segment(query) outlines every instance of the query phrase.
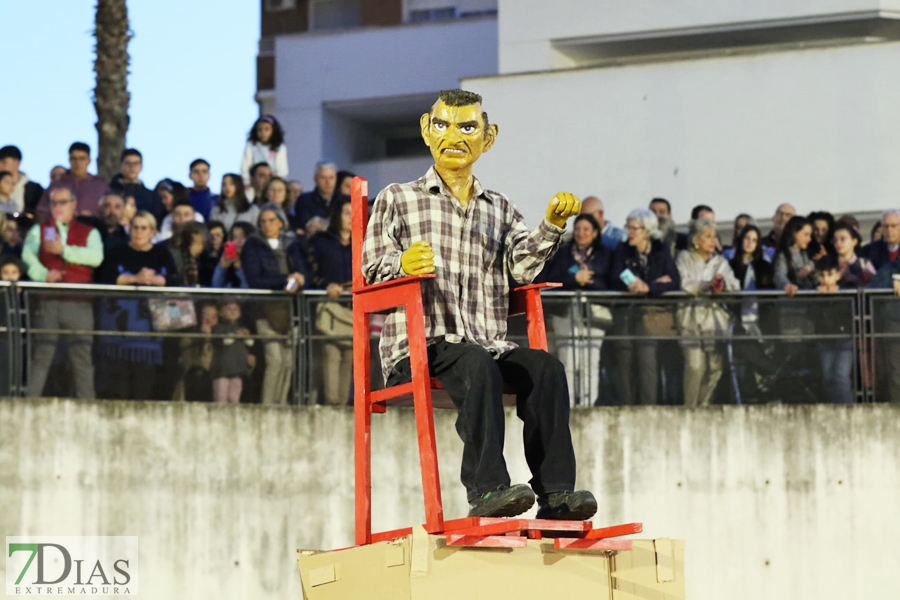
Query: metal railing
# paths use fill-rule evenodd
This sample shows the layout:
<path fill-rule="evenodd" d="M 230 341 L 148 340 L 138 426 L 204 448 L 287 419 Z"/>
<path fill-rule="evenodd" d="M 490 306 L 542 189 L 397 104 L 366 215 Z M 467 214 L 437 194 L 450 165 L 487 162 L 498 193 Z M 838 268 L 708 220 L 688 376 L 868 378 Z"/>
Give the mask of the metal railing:
<path fill-rule="evenodd" d="M 548 292 L 543 295 L 550 350 L 566 365 L 573 405 L 694 402 L 697 368 L 701 364 L 700 390 L 706 375 L 719 373 L 711 401 L 723 403 L 832 401 L 832 381 L 843 387 L 849 377 L 852 402 L 900 401 L 900 303 L 889 290 L 863 290 L 826 294 L 801 292 L 791 298 L 780 292 L 727 293 L 697 297 L 675 292 L 656 299 L 622 293 Z M 245 343 L 258 342 L 252 353 L 264 359 L 267 344 L 281 345 L 290 351 L 290 403 L 309 404 L 326 402 L 323 387 L 344 391 L 352 379 L 344 364 L 335 377 L 336 358 L 353 344 L 348 327 L 323 327 L 322 311 L 337 304 L 350 308 L 349 293 L 334 299 L 317 290 L 294 294 L 257 290 L 84 285 L 0 282 L 0 363 L 7 373 L 0 381 L 0 395 L 26 396 L 37 345 L 57 335 L 62 342 L 91 336 L 98 387 L 102 387 L 102 370 L 116 366 L 108 362 L 109 348 L 130 340 L 153 340 L 157 362 L 145 366 L 174 381 L 185 375 L 179 347 L 230 339 L 235 335 L 200 331 L 203 306 L 233 299 L 240 303 L 248 333 L 240 338 Z M 57 302 L 72 307 L 89 303 L 94 317 L 90 327 L 44 326 L 40 306 Z M 158 321 L 159 304 L 178 310 L 193 306 L 193 319 Z M 508 339 L 526 345 L 524 317 L 510 318 Z M 139 313 L 144 326 L 135 330 L 127 319 Z M 372 367 L 374 382 L 381 380 L 376 350 Z M 257 364 L 254 378 L 266 378 Z M 280 327 L 256 328 L 279 321 Z M 172 399 L 163 393 L 156 399 Z"/>

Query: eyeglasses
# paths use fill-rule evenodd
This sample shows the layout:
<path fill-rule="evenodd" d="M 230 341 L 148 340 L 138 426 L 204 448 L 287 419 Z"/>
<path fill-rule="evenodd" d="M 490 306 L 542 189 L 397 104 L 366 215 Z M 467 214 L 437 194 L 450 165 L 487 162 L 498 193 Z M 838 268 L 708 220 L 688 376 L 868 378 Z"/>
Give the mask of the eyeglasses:
<path fill-rule="evenodd" d="M 50 203 L 51 207 L 60 207 L 64 206 L 73 201 L 74 200 L 68 199 L 66 200 L 51 200 Z"/>
<path fill-rule="evenodd" d="M 626 225 L 625 229 L 629 231 L 640 231 L 644 229 L 644 227 L 639 225 L 638 226 L 630 225 Z"/>
<path fill-rule="evenodd" d="M 128 167 L 139 166 L 143 163 L 140 161 L 124 161 L 122 164 Z"/>

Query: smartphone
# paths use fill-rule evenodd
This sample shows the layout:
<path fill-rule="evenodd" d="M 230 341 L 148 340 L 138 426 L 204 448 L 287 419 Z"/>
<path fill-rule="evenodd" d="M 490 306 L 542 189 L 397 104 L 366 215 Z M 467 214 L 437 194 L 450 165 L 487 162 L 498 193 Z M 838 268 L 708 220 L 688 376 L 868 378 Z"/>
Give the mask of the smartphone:
<path fill-rule="evenodd" d="M 619 276 L 622 282 L 627 286 L 637 281 L 637 278 L 633 272 L 629 269 L 625 269 Z"/>
<path fill-rule="evenodd" d="M 232 241 L 224 242 L 224 258 L 231 260 L 237 260 L 238 256 L 237 254 L 236 243 Z"/>
<path fill-rule="evenodd" d="M 53 227 L 46 227 L 44 231 L 44 237 L 45 241 L 55 241 L 57 238 L 57 230 Z"/>
<path fill-rule="evenodd" d="M 297 284 L 297 280 L 292 278 L 287 282 L 285 289 L 286 291 L 291 292 L 296 288 Z"/>

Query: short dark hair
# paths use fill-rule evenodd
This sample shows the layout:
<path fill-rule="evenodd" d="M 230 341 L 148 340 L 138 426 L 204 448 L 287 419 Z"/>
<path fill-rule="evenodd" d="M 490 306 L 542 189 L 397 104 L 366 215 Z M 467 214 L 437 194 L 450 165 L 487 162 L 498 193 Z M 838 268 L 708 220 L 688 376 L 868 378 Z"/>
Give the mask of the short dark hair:
<path fill-rule="evenodd" d="M 834 236 L 837 232 L 842 230 L 847 232 L 857 243 L 855 250 L 857 254 L 862 251 L 863 241 L 861 235 L 857 229 L 847 222 L 839 221 L 831 231 L 832 241 Z"/>
<path fill-rule="evenodd" d="M 202 158 L 197 158 L 191 162 L 189 167 L 189 171 L 192 171 L 195 166 L 199 164 L 203 164 L 207 166 L 209 169 L 210 165 L 209 162 Z"/>
<path fill-rule="evenodd" d="M 19 148 L 13 145 L 7 145 L 0 148 L 0 160 L 4 160 L 8 158 L 12 158 L 21 161 L 22 159 L 22 154 Z"/>
<path fill-rule="evenodd" d="M 275 150 L 284 143 L 285 135 L 284 130 L 276 118 L 272 115 L 264 114 L 259 117 L 254 123 L 252 128 L 248 136 L 248 140 L 252 143 L 257 143 L 260 141 L 257 134 L 257 127 L 260 122 L 264 122 L 269 123 L 272 127 L 272 134 L 267 145 L 273 150 Z"/>
<path fill-rule="evenodd" d="M 700 213 L 706 211 L 714 213 L 715 212 L 712 208 L 707 205 L 700 204 L 694 207 L 691 212 L 691 220 L 695 220 L 699 217 Z"/>
<path fill-rule="evenodd" d="M 11 264 L 17 267 L 20 272 L 20 276 L 27 277 L 27 271 L 25 266 L 22 260 L 18 257 L 14 255 L 3 255 L 0 259 L 0 271 L 4 267 Z"/>
<path fill-rule="evenodd" d="M 249 173 L 251 178 L 255 177 L 257 170 L 262 167 L 267 167 L 271 169 L 271 166 L 266 162 L 260 162 L 255 164 L 250 168 Z"/>
<path fill-rule="evenodd" d="M 182 206 L 187 206 L 191 208 L 191 209 L 195 211 L 194 207 L 190 199 L 186 199 L 182 198 L 177 200 L 173 203 L 172 212 L 174 212 L 175 208 Z"/>
<path fill-rule="evenodd" d="M 839 269 L 839 262 L 836 256 L 828 254 L 815 261 L 815 270 L 818 272 L 824 272 Z"/>
<path fill-rule="evenodd" d="M 234 223 L 231 229 L 230 235 L 233 239 L 233 234 L 234 230 L 239 229 L 243 231 L 246 239 L 248 238 L 256 232 L 256 228 L 251 224 L 243 221 L 239 221 Z"/>
<path fill-rule="evenodd" d="M 443 90 L 439 93 L 439 99 L 448 106 L 453 107 L 460 107 L 478 104 L 482 104 L 483 99 L 481 95 L 471 92 L 459 89 Z M 483 111 L 482 114 L 483 124 L 486 136 L 489 122 L 487 113 Z"/>
<path fill-rule="evenodd" d="M 82 142 L 73 142 L 68 149 L 68 153 L 76 152 L 77 151 L 81 151 L 87 153 L 90 157 L 91 153 L 91 147 L 86 143 Z"/>
<path fill-rule="evenodd" d="M 221 221 L 216 220 L 211 220 L 206 223 L 207 231 L 211 231 L 215 228 L 223 229 L 222 230 L 227 236 L 227 232 L 224 225 Z"/>
<path fill-rule="evenodd" d="M 671 214 L 671 205 L 669 201 L 667 199 L 659 197 L 658 197 L 651 199 L 650 206 L 655 203 L 662 203 L 666 205 L 668 214 Z"/>
<path fill-rule="evenodd" d="M 120 162 L 124 162 L 125 159 L 129 156 L 136 156 L 142 163 L 142 156 L 141 152 L 136 149 L 132 148 L 127 148 L 121 153 L 120 158 Z"/>
<path fill-rule="evenodd" d="M 12 173 L 8 171 L 0 171 L 0 180 L 7 176 L 12 176 Z"/>

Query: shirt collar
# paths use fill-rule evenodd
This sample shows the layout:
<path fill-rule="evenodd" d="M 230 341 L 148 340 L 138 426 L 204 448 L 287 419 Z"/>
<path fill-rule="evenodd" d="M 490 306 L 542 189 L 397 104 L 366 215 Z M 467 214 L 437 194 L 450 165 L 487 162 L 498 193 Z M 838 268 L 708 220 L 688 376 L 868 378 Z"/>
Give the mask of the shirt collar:
<path fill-rule="evenodd" d="M 427 190 L 432 193 L 445 195 L 450 198 L 454 197 L 448 189 L 436 171 L 435 167 L 432 165 L 425 174 L 423 178 L 424 183 L 423 187 Z M 473 177 L 473 198 L 483 198 L 491 202 L 490 196 L 486 194 L 478 179 Z"/>

